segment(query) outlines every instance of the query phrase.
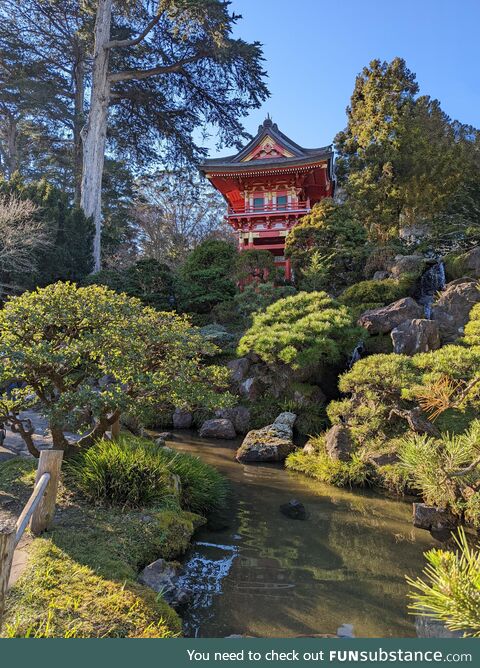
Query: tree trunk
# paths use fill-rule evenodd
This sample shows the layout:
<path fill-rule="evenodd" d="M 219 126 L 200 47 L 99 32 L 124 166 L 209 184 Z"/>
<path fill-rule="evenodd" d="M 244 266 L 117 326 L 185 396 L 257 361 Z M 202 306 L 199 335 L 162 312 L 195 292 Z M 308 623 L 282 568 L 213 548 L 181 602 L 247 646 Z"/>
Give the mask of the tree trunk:
<path fill-rule="evenodd" d="M 94 272 L 100 271 L 101 266 L 100 258 L 101 252 L 101 192 L 107 129 L 108 110 L 110 98 L 110 83 L 108 78 L 109 50 L 105 48 L 110 39 L 111 23 L 112 0 L 98 0 L 98 5 L 95 26 L 95 36 L 91 100 L 87 124 L 82 130 L 83 150 L 83 166 L 81 194 L 81 207 L 87 217 L 92 217 L 95 225 L 94 252 Z"/>
<path fill-rule="evenodd" d="M 85 55 L 83 46 L 80 41 L 76 38 L 74 47 L 75 51 L 75 62 L 73 70 L 74 90 L 74 111 L 73 128 L 74 150 L 74 197 L 76 205 L 80 205 L 81 196 L 83 165 L 83 146 L 81 132 L 85 121 L 84 117 L 85 99 Z"/>
<path fill-rule="evenodd" d="M 17 120 L 9 115 L 6 128 L 7 136 L 7 147 L 8 145 L 7 154 L 8 154 L 7 163 L 8 174 L 9 178 L 19 169 L 18 146 L 18 137 Z"/>

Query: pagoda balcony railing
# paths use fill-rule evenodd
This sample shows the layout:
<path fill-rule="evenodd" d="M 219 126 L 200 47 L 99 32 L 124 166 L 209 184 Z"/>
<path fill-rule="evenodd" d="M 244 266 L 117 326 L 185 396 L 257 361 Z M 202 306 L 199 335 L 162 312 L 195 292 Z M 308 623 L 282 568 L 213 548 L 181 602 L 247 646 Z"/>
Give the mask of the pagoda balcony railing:
<path fill-rule="evenodd" d="M 237 205 L 234 207 L 228 206 L 228 216 L 243 216 L 260 215 L 284 213 L 284 212 L 293 213 L 305 213 L 310 211 L 310 200 L 305 201 L 300 201 L 293 203 L 283 203 L 279 204 L 270 202 L 259 205 Z"/>

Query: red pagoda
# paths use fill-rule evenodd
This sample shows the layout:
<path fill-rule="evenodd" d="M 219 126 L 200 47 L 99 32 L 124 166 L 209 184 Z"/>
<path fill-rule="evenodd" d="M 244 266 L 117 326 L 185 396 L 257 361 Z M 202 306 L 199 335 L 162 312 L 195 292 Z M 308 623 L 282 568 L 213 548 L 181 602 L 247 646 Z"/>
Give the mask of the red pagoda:
<path fill-rule="evenodd" d="M 322 198 L 333 196 L 334 189 L 333 168 L 333 154 L 331 146 L 312 149 L 303 148 L 284 135 L 269 117 L 259 127 L 257 135 L 236 155 L 207 160 L 199 169 L 222 194 L 227 202 L 228 208 L 226 220 L 238 233 L 239 249 L 267 249 L 274 255 L 276 265 L 284 268 L 286 279 L 291 279 L 290 261 L 284 257 L 285 239 L 290 229 Z"/>

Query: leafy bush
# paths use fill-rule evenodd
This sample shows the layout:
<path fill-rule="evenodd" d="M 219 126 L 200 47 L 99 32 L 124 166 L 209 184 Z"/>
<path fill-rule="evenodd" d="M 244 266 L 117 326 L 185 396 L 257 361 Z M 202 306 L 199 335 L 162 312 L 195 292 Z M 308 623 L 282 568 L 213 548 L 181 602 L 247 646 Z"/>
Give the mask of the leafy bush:
<path fill-rule="evenodd" d="M 162 311 L 172 310 L 175 305 L 175 283 L 174 275 L 168 266 L 153 259 L 140 259 L 125 270 L 105 269 L 91 276 L 85 281 L 85 285 L 104 285 L 117 292 L 124 292 L 130 296 L 139 298 L 145 304 Z"/>
<path fill-rule="evenodd" d="M 341 303 L 351 307 L 367 306 L 374 304 L 377 306 L 384 306 L 406 296 L 411 292 L 414 282 L 408 276 L 401 279 L 367 280 L 361 281 L 346 288 L 339 298 Z"/>
<path fill-rule="evenodd" d="M 455 514 L 480 527 L 479 505 L 480 501 L 480 472 L 478 462 L 480 447 L 480 421 L 475 420 L 464 434 L 458 435 L 443 434 L 439 439 L 417 434 L 404 439 L 399 449 L 400 460 L 413 485 L 420 490 L 426 503 L 451 510 Z"/>
<path fill-rule="evenodd" d="M 465 328 L 465 343 L 471 346 L 480 348 L 480 304 L 476 304 L 470 312 L 469 321 Z"/>
<path fill-rule="evenodd" d="M 269 281 L 273 281 L 276 277 L 276 270 L 274 257 L 270 251 L 258 249 L 246 249 L 237 254 L 235 265 L 235 278 L 240 283 L 261 283 Z"/>
<path fill-rule="evenodd" d="M 210 239 L 199 244 L 190 254 L 181 268 L 179 273 L 180 285 L 180 292 L 179 299 L 182 310 L 200 314 L 209 314 L 215 306 L 223 302 L 231 300 L 235 293 L 234 271 L 238 252 L 232 244 L 220 240 Z"/>
<path fill-rule="evenodd" d="M 361 275 L 365 258 L 367 253 L 366 234 L 362 225 L 355 219 L 347 205 L 335 203 L 332 199 L 326 198 L 312 208 L 310 213 L 303 217 L 300 223 L 293 228 L 287 237 L 285 252 L 286 257 L 291 258 L 293 270 L 296 276 L 296 282 L 302 290 L 316 288 L 335 292 L 358 279 Z M 315 282 L 312 286 L 313 274 L 315 274 Z"/>
<path fill-rule="evenodd" d="M 238 310 L 243 317 L 250 317 L 254 312 L 263 311 L 269 306 L 279 300 L 295 294 L 297 290 L 292 286 L 278 286 L 271 282 L 266 282 L 262 283 L 254 283 L 245 285 L 242 291 L 237 293 L 234 298 L 235 304 Z"/>
<path fill-rule="evenodd" d="M 178 452 L 174 453 L 165 450 L 151 442 L 140 438 L 124 437 L 114 443 L 104 439 L 72 461 L 68 467 L 69 475 L 78 488 L 91 500 L 109 504 L 136 508 L 157 506 L 176 498 L 174 476 L 179 476 L 181 493 L 180 502 L 183 507 L 193 512 L 204 514 L 222 507 L 226 501 L 227 488 L 223 477 L 212 467 L 193 456 Z"/>
<path fill-rule="evenodd" d="M 478 603 L 480 598 L 480 546 L 470 548 L 465 531 L 461 527 L 455 540 L 458 548 L 453 552 L 440 549 L 431 549 L 425 555 L 428 563 L 423 572 L 424 579 L 420 578 L 407 580 L 412 589 L 409 597 L 412 601 L 410 609 L 414 614 L 431 617 L 443 622 L 450 631 L 462 631 L 465 637 L 480 637 L 480 607 Z"/>
<path fill-rule="evenodd" d="M 239 356 L 252 351 L 259 355 L 264 362 L 289 365 L 293 369 L 306 368 L 321 364 L 334 364 L 340 362 L 352 350 L 363 331 L 354 326 L 348 309 L 338 303 L 323 292 L 308 293 L 302 292 L 296 295 L 279 300 L 270 306 L 262 313 L 254 314 L 253 324 L 240 341 L 238 349 Z"/>

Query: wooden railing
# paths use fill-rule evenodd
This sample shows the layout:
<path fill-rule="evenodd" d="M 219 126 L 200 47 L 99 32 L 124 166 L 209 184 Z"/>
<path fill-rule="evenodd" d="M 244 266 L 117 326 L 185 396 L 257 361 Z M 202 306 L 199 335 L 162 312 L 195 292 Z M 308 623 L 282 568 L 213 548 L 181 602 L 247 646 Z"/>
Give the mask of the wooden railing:
<path fill-rule="evenodd" d="M 13 559 L 15 549 L 29 524 L 31 532 L 35 535 L 39 535 L 50 527 L 54 517 L 57 491 L 63 455 L 63 450 L 41 450 L 34 488 L 30 497 L 17 520 L 15 527 L 0 527 L 0 627 L 2 619 L 5 597 L 8 587 Z"/>
<path fill-rule="evenodd" d="M 306 212 L 310 210 L 310 200 L 305 201 L 301 201 L 294 203 L 280 203 L 280 204 L 269 202 L 259 205 L 248 205 L 240 204 L 233 207 L 228 207 L 228 215 L 242 215 L 261 214 L 276 213 L 298 211 Z"/>

